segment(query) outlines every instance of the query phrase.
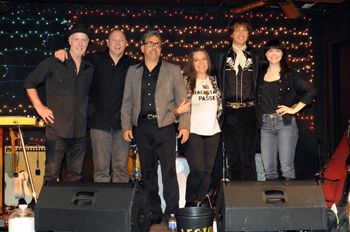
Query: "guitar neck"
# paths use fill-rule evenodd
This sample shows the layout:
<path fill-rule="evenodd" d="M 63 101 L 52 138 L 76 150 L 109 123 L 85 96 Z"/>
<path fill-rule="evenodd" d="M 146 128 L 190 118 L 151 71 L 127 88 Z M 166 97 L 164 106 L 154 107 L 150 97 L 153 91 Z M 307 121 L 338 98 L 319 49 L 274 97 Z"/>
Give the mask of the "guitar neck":
<path fill-rule="evenodd" d="M 11 139 L 11 143 L 12 165 L 12 172 L 15 177 L 18 172 L 18 165 L 17 160 L 16 143 L 16 137 L 14 132 L 12 128 L 9 128 L 9 134 Z"/>

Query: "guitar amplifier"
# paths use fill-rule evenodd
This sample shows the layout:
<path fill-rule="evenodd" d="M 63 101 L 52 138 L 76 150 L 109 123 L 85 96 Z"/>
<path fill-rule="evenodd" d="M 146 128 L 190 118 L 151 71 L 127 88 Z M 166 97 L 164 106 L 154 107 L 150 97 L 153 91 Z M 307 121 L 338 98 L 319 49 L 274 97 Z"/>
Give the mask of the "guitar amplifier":
<path fill-rule="evenodd" d="M 26 146 L 26 150 L 31 171 L 34 183 L 34 187 L 37 194 L 39 194 L 41 190 L 43 182 L 43 179 L 45 171 L 45 158 L 46 160 L 45 146 L 36 146 L 30 145 L 32 146 Z M 5 192 L 4 201 L 6 205 L 14 205 L 9 203 L 11 201 L 10 198 L 13 198 L 13 193 L 11 193 L 11 189 L 6 188 L 12 184 L 10 183 L 5 183 L 14 179 L 13 173 L 14 171 L 12 167 L 12 150 L 11 146 L 4 146 L 4 162 L 5 186 Z M 17 171 L 27 171 L 24 158 L 23 150 L 21 146 L 16 146 L 17 160 Z M 7 191 L 10 194 L 6 194 Z M 29 179 L 28 182 L 29 185 Z"/>

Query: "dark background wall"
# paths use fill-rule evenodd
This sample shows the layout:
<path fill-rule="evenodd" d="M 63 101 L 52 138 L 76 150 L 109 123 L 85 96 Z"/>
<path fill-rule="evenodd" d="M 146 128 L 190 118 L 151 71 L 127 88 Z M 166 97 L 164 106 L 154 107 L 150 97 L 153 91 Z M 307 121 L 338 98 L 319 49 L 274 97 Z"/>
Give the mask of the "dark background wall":
<path fill-rule="evenodd" d="M 350 109 L 349 104 L 350 96 L 349 92 L 350 88 L 350 68 L 349 64 L 350 60 L 350 16 L 349 11 L 343 11 L 334 12 L 333 14 L 328 15 L 327 20 L 323 27 L 326 33 L 325 40 L 325 47 L 327 47 L 327 75 L 325 79 L 325 84 L 328 88 L 328 96 L 331 96 L 326 100 L 327 110 L 326 123 L 327 123 L 329 130 L 327 134 L 329 138 L 333 143 L 331 149 L 335 147 L 340 138 L 340 136 L 348 124 L 348 120 L 350 119 Z"/>
<path fill-rule="evenodd" d="M 64 34 L 71 25 L 79 21 L 85 22 L 95 34 L 89 48 L 90 52 L 105 50 L 105 37 L 112 28 L 124 29 L 129 41 L 128 54 L 141 60 L 142 55 L 139 49 L 141 35 L 152 28 L 160 31 L 164 41 L 163 58 L 183 66 L 189 53 L 194 47 L 202 46 L 211 51 L 229 46 L 226 24 L 234 17 L 225 7 L 203 7 L 149 6 L 92 4 L 88 5 L 60 4 L 13 4 L 8 4 L 9 10 L 0 16 L 0 115 L 36 115 L 29 102 L 22 87 L 23 80 L 34 67 L 58 48 L 67 47 Z M 313 106 L 309 107 L 298 116 L 300 135 L 296 156 L 297 178 L 310 178 L 325 162 L 336 145 L 349 117 L 349 108 L 346 103 L 349 98 L 349 27 L 349 8 L 341 8 L 330 11 L 306 11 L 301 19 L 287 20 L 278 9 L 264 8 L 241 15 L 249 18 L 254 28 L 250 44 L 258 50 L 271 37 L 280 38 L 289 50 L 291 64 L 305 78 L 314 84 L 318 91 L 318 96 Z M 44 143 L 42 130 L 26 130 L 26 142 Z"/>
<path fill-rule="evenodd" d="M 318 94 L 318 103 L 314 112 L 318 136 L 318 142 L 322 157 L 328 158 L 335 149 L 348 126 L 348 121 L 350 118 L 350 109 L 349 105 L 350 95 L 350 41 L 350 16 L 349 3 L 345 7 L 331 10 L 327 12 L 311 12 L 310 15 L 314 19 L 314 23 L 311 34 L 315 35 L 314 40 L 316 64 L 316 70 Z"/>

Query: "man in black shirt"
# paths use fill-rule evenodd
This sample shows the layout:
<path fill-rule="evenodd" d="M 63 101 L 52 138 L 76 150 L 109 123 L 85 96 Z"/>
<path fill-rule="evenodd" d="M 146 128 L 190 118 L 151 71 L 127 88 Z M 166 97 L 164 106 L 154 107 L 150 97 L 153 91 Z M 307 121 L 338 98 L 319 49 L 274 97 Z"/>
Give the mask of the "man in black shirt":
<path fill-rule="evenodd" d="M 92 64 L 83 58 L 87 48 L 89 40 L 88 33 L 82 26 L 78 25 L 70 31 L 68 41 L 70 46 L 68 58 L 63 64 L 54 58 L 50 57 L 41 62 L 34 71 L 30 73 L 24 82 L 24 86 L 31 101 L 33 106 L 37 112 L 47 124 L 46 131 L 46 144 L 45 181 L 56 181 L 61 171 L 62 160 L 66 154 L 67 166 L 67 177 L 68 181 L 79 181 L 81 178 L 82 167 L 86 149 L 86 136 L 88 96 L 93 73 L 93 68 Z M 38 96 L 37 87 L 43 84 L 46 86 L 46 107 Z"/>
<path fill-rule="evenodd" d="M 123 134 L 125 140 L 130 141 L 134 138 L 139 147 L 139 151 L 141 164 L 142 180 L 149 194 L 149 201 L 151 213 L 151 224 L 157 224 L 161 223 L 163 219 L 167 220 L 170 216 L 178 208 L 179 194 L 175 165 L 175 138 L 176 138 L 174 125 L 175 117 L 172 111 L 178 105 L 186 98 L 186 90 L 184 81 L 179 67 L 160 58 L 162 46 L 160 35 L 158 31 L 152 31 L 145 34 L 142 40 L 141 50 L 144 55 L 144 63 L 130 66 L 126 78 L 121 115 Z M 186 142 L 189 136 L 190 120 L 189 112 L 179 115 L 179 137 L 182 137 L 181 143 Z M 160 164 L 164 189 L 163 193 L 166 204 L 165 217 L 162 218 L 162 212 L 160 198 L 158 194 L 158 182 L 157 173 L 158 161 Z"/>
<path fill-rule="evenodd" d="M 230 180 L 257 180 L 255 160 L 257 127 L 257 120 L 255 102 L 255 93 L 258 70 L 257 58 L 253 52 L 247 45 L 248 36 L 251 31 L 251 27 L 248 21 L 244 19 L 238 18 L 231 22 L 229 26 L 229 31 L 232 41 L 232 45 L 229 49 L 217 54 L 213 55 L 213 63 L 214 69 L 218 78 L 218 84 L 223 96 L 224 110 L 223 116 L 221 121 L 224 143 L 225 152 L 228 162 L 228 176 Z"/>
<path fill-rule="evenodd" d="M 89 123 L 92 147 L 93 151 L 94 177 L 94 182 L 128 182 L 129 180 L 127 169 L 127 164 L 129 148 L 129 143 L 124 140 L 122 134 L 120 116 L 126 74 L 130 65 L 138 63 L 136 60 L 124 54 L 127 43 L 125 35 L 121 30 L 115 30 L 110 33 L 107 41 L 108 51 L 101 53 L 96 53 L 86 57 L 94 64 L 95 70 L 90 96 L 91 100 L 91 111 L 92 115 L 89 119 Z"/>
<path fill-rule="evenodd" d="M 94 174 L 94 182 L 128 182 L 129 180 L 127 168 L 127 164 L 129 148 L 129 143 L 124 140 L 122 136 L 120 117 L 120 112 L 124 88 L 125 79 L 127 71 L 130 65 L 138 63 L 139 62 L 124 53 L 127 45 L 126 35 L 121 31 L 117 29 L 110 32 L 107 42 L 108 50 L 101 52 L 90 54 L 86 57 L 94 66 L 94 74 L 91 87 L 89 112 L 88 125 L 90 129 L 91 142 L 93 154 Z M 54 55 L 61 60 L 65 60 L 66 52 L 63 50 L 59 50 Z"/>

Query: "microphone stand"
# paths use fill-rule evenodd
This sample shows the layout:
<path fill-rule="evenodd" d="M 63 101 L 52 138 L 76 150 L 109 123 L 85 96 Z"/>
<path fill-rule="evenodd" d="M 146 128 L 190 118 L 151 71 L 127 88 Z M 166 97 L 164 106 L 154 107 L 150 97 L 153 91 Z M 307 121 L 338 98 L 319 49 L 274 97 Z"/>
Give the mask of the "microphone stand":
<path fill-rule="evenodd" d="M 225 150 L 224 142 L 222 142 L 222 158 L 223 156 L 222 163 L 223 163 L 222 176 L 221 182 L 223 183 L 227 183 L 229 182 L 228 173 L 228 162 Z"/>

